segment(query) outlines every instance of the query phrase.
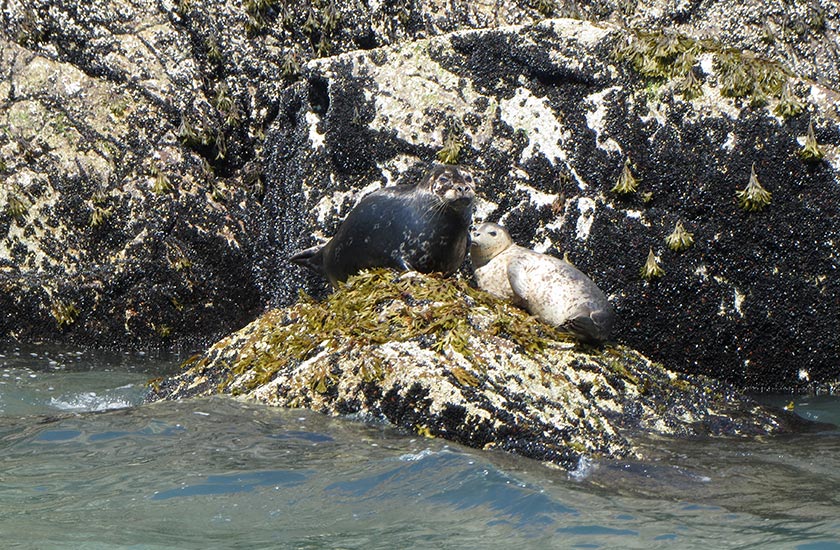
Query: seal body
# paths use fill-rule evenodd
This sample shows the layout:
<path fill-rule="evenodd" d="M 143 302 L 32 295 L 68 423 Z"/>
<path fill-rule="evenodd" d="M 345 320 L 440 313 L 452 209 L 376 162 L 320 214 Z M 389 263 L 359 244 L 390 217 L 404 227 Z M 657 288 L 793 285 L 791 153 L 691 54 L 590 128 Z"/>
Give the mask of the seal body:
<path fill-rule="evenodd" d="M 593 343 L 601 342 L 608 338 L 614 322 L 614 310 L 603 292 L 583 273 L 566 261 L 530 250 L 515 244 L 505 228 L 495 223 L 484 223 L 473 232 L 470 256 L 478 286 L 498 298 L 510 301 L 541 320 L 571 333 L 581 340 Z"/>
<path fill-rule="evenodd" d="M 414 270 L 425 273 L 438 272 L 448 274 L 457 270 L 465 259 L 475 191 L 473 176 L 468 171 L 456 166 L 435 164 L 418 184 L 387 187 L 368 194 L 352 209 L 333 237 L 323 246 L 312 247 L 293 256 L 290 261 L 305 266 L 322 275 L 334 286 L 363 269 L 385 267 L 401 270 Z"/>

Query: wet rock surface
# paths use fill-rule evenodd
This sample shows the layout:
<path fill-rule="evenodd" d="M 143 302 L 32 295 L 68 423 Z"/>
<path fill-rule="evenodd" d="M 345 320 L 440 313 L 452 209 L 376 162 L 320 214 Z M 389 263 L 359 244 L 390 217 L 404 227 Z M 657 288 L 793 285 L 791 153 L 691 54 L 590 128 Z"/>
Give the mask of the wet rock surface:
<path fill-rule="evenodd" d="M 760 407 L 724 383 L 671 371 L 624 346 L 587 347 L 579 344 L 512 307 L 468 286 L 465 282 L 411 273 L 399 274 L 384 270 L 354 276 L 324 302 L 304 299 L 292 307 L 273 310 L 185 363 L 184 372 L 153 384 L 150 401 L 226 393 L 285 407 L 303 407 L 333 415 L 353 414 L 380 419 L 425 436 L 441 437 L 477 448 L 505 450 L 574 470 L 585 459 L 645 458 L 635 439 L 641 436 L 691 437 L 764 435 L 788 432 L 805 424 L 792 414 Z"/>

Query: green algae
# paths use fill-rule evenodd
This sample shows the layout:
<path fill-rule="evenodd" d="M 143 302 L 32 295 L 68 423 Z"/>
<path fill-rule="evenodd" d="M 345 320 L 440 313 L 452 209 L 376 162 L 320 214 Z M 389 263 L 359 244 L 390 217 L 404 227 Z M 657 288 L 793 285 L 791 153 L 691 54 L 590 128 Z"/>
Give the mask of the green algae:
<path fill-rule="evenodd" d="M 643 279 L 650 281 L 655 278 L 663 276 L 665 272 L 660 266 L 654 253 L 651 247 L 645 263 L 640 270 L 640 274 Z"/>
<path fill-rule="evenodd" d="M 238 353 L 231 366 L 229 383 L 246 374 L 245 391 L 252 390 L 270 382 L 280 370 L 292 368 L 319 354 L 340 353 L 344 355 L 355 349 L 395 342 L 413 341 L 440 354 L 458 353 L 481 367 L 480 342 L 475 341 L 474 334 L 507 337 L 529 355 L 539 354 L 556 341 L 572 341 L 571 336 L 538 322 L 521 310 L 498 300 L 460 280 L 378 269 L 363 272 L 351 278 L 321 303 L 302 293 L 297 304 L 288 309 L 269 311 Z M 325 371 L 306 381 L 317 392 L 327 391 L 334 379 Z M 380 357 L 360 374 L 368 381 L 381 379 L 386 369 Z M 458 371 L 452 374 L 464 385 L 476 385 L 473 374 Z M 480 327 L 473 321 L 476 313 L 488 315 L 491 320 Z"/>
<path fill-rule="evenodd" d="M 761 57 L 750 51 L 728 48 L 714 40 L 700 40 L 667 30 L 650 31 L 628 30 L 626 35 L 613 50 L 613 59 L 627 63 L 637 72 L 646 78 L 659 82 L 677 80 L 677 89 L 687 101 L 702 95 L 702 78 L 697 75 L 694 68 L 700 55 L 712 53 L 719 88 L 722 96 L 749 100 L 751 106 L 763 106 L 771 99 L 780 100 L 774 110 L 781 116 L 788 117 L 801 113 L 802 105 L 791 92 L 788 81 L 794 75 L 789 69 L 777 61 Z"/>
<path fill-rule="evenodd" d="M 636 192 L 638 188 L 639 182 L 633 175 L 631 169 L 631 161 L 629 157 L 626 159 L 618 179 L 615 185 L 610 191 L 623 195 L 631 194 Z"/>
<path fill-rule="evenodd" d="M 804 145 L 797 153 L 800 158 L 805 161 L 815 163 L 821 161 L 824 157 L 824 152 L 817 142 L 812 122 L 809 123 Z"/>
<path fill-rule="evenodd" d="M 51 306 L 51 314 L 60 328 L 73 324 L 80 312 L 75 303 L 76 302 L 67 302 L 60 300 L 55 300 Z"/>
<path fill-rule="evenodd" d="M 463 147 L 462 143 L 458 136 L 453 132 L 448 132 L 444 139 L 444 145 L 437 153 L 437 159 L 444 164 L 458 164 L 460 153 Z"/>
<path fill-rule="evenodd" d="M 772 194 L 761 186 L 755 171 L 755 165 L 753 163 L 749 180 L 745 189 L 736 191 L 736 198 L 741 209 L 750 212 L 760 211 L 771 202 Z"/>
<path fill-rule="evenodd" d="M 689 232 L 685 229 L 681 220 L 678 220 L 673 231 L 665 239 L 667 246 L 672 250 L 676 252 L 682 251 L 693 245 L 694 241 L 693 234 Z"/>

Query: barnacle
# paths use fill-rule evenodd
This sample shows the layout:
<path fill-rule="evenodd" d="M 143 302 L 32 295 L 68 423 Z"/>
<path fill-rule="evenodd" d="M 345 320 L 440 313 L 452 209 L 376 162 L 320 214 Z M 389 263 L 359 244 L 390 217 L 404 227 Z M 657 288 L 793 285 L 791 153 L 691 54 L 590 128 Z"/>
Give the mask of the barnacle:
<path fill-rule="evenodd" d="M 803 148 L 799 150 L 798 154 L 801 159 L 808 162 L 817 162 L 823 159 L 824 153 L 816 140 L 812 122 L 809 122 L 809 124 Z"/>
<path fill-rule="evenodd" d="M 642 278 L 649 281 L 656 277 L 660 277 L 664 275 L 664 270 L 660 267 L 651 247 L 645 263 L 641 268 L 640 273 Z"/>
<path fill-rule="evenodd" d="M 673 251 L 678 252 L 687 249 L 694 243 L 693 234 L 685 230 L 682 221 L 678 220 L 673 231 L 665 239 L 667 246 Z"/>
<path fill-rule="evenodd" d="M 757 177 L 755 170 L 755 165 L 753 162 L 749 181 L 745 189 L 736 191 L 736 197 L 741 208 L 747 211 L 758 211 L 762 209 L 771 202 L 771 193 L 762 187 Z"/>
<path fill-rule="evenodd" d="M 628 156 L 626 159 L 620 175 L 615 185 L 610 191 L 620 194 L 630 194 L 636 192 L 639 182 L 633 175 L 630 168 L 631 164 L 631 160 Z"/>

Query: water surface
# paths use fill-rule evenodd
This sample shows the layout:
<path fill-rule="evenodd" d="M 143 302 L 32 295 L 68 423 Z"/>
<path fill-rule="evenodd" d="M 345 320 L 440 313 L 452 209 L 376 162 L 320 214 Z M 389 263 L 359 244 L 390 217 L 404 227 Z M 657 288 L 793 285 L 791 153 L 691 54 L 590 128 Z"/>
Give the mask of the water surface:
<path fill-rule="evenodd" d="M 178 359 L 132 355 L 97 355 L 37 347 L 0 350 L 0 538 L 3 548 L 61 549 L 360 548 L 771 548 L 840 549 L 840 431 L 780 437 L 691 441 L 649 440 L 651 461 L 593 462 L 570 474 L 521 457 L 466 448 L 440 440 L 419 437 L 368 419 L 331 418 L 307 411 L 270 408 L 225 397 L 141 405 L 147 379 L 173 370 Z M 795 410 L 806 417 L 840 424 L 840 399 L 795 398 Z M 770 398 L 785 405 L 791 397 Z"/>

